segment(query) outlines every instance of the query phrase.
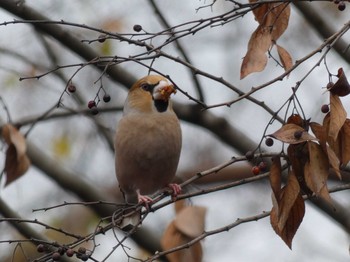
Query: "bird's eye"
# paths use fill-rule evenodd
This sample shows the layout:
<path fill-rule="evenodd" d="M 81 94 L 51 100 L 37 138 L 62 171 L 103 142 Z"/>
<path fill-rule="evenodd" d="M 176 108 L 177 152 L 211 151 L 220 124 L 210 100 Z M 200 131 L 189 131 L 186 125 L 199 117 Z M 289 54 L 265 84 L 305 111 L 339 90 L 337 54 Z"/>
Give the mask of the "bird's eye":
<path fill-rule="evenodd" d="M 146 91 L 148 91 L 148 92 L 152 90 L 154 86 L 146 83 L 145 83 L 141 85 L 141 88 Z"/>

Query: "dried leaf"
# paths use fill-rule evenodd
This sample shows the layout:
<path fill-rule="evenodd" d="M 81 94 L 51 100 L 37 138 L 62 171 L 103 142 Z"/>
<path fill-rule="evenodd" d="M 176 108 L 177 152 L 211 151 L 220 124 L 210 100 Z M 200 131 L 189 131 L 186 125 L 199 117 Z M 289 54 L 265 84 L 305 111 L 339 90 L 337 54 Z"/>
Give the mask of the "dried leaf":
<path fill-rule="evenodd" d="M 282 127 L 272 134 L 268 135 L 280 141 L 290 144 L 298 144 L 311 140 L 316 140 L 318 139 L 314 137 L 304 130 L 304 128 L 294 124 L 286 124 L 282 126 Z M 296 135 L 299 131 L 300 134 Z"/>
<path fill-rule="evenodd" d="M 329 137 L 331 137 L 335 142 L 336 140 L 339 132 L 345 122 L 347 114 L 338 96 L 336 95 L 330 94 L 330 121 L 328 133 Z"/>
<path fill-rule="evenodd" d="M 187 206 L 181 210 L 177 215 L 174 221 L 177 228 L 181 233 L 187 236 L 192 239 L 197 237 L 203 233 L 204 232 L 205 222 L 205 217 L 206 209 L 205 207 L 195 206 Z"/>
<path fill-rule="evenodd" d="M 188 248 L 180 250 L 167 254 L 166 256 L 169 262 L 198 262 L 202 261 L 202 249 L 201 244 L 198 242 Z M 168 250 L 175 247 L 182 245 L 189 242 L 190 240 L 189 238 L 179 232 L 176 227 L 174 221 L 169 224 L 164 233 L 161 240 L 161 245 L 163 250 Z"/>
<path fill-rule="evenodd" d="M 13 126 L 9 124 L 5 124 L 2 129 L 2 135 L 5 141 L 8 145 L 8 148 L 6 152 L 5 167 L 4 169 L 6 173 L 6 179 L 5 186 L 6 186 L 20 177 L 27 171 L 30 165 L 30 161 L 26 153 L 26 141 L 23 135 Z"/>
<path fill-rule="evenodd" d="M 333 168 L 337 176 L 341 179 L 340 168 L 339 170 L 340 162 L 337 156 L 333 150 L 327 145 L 327 132 L 325 127 L 317 123 L 313 122 L 310 125 L 312 131 L 319 140 L 321 146 L 324 153 L 327 155 L 330 166 Z"/>
<path fill-rule="evenodd" d="M 309 156 L 309 161 L 305 165 L 304 171 L 305 177 L 306 182 L 309 188 L 315 193 L 317 197 L 320 197 L 329 202 L 331 202 L 331 200 L 326 183 L 329 175 L 329 165 L 328 158 L 324 152 L 319 144 L 310 141 L 308 142 Z"/>
<path fill-rule="evenodd" d="M 279 57 L 285 71 L 287 71 L 293 67 L 293 63 L 292 58 L 288 51 L 279 45 L 275 45 L 277 46 L 277 51 L 279 55 Z"/>
<path fill-rule="evenodd" d="M 161 240 L 162 249 L 167 250 L 187 243 L 204 232 L 204 228 L 206 208 L 197 206 L 185 206 L 185 201 L 177 201 L 181 202 L 175 205 L 176 214 L 176 218 L 169 224 L 164 233 Z M 171 262 L 200 262 L 202 259 L 202 250 L 201 243 L 197 242 L 188 248 L 180 250 L 167 254 L 167 259 Z"/>
<path fill-rule="evenodd" d="M 274 230 L 282 239 L 286 243 L 291 250 L 292 246 L 292 242 L 293 238 L 303 219 L 305 211 L 305 204 L 303 199 L 300 193 L 300 188 L 297 180 L 293 172 L 290 172 L 286 186 L 282 188 L 280 196 L 277 200 L 278 204 L 278 207 L 274 206 L 271 211 L 270 217 L 270 221 L 272 226 Z"/>
<path fill-rule="evenodd" d="M 276 156 L 272 158 L 272 163 L 270 169 L 270 176 L 269 174 L 270 183 L 272 190 L 276 198 L 278 198 L 281 188 L 281 177 L 282 173 L 280 157 Z"/>
<path fill-rule="evenodd" d="M 292 114 L 292 115 L 288 117 L 287 122 L 287 124 L 294 124 L 299 126 L 305 129 L 306 131 L 308 124 L 308 120 L 304 120 L 299 114 Z"/>
<path fill-rule="evenodd" d="M 297 178 L 300 187 L 303 192 L 308 195 L 312 195 L 312 192 L 308 187 L 305 181 L 304 172 L 304 167 L 306 163 L 308 160 L 309 153 L 308 152 L 308 148 L 306 143 L 303 143 L 299 144 L 292 144 L 288 146 L 287 150 L 287 154 L 292 166 L 292 170 L 294 174 Z"/>
<path fill-rule="evenodd" d="M 350 86 L 344 72 L 342 68 L 339 68 L 338 71 L 338 76 L 339 78 L 333 86 L 329 89 L 328 90 L 334 95 L 336 95 L 342 97 L 347 95 L 350 94 Z"/>
<path fill-rule="evenodd" d="M 241 67 L 240 79 L 242 79 L 249 74 L 254 72 L 258 72 L 262 71 L 265 67 L 267 63 L 267 57 L 266 53 L 271 45 L 271 35 L 268 28 L 263 27 L 259 25 L 258 27 L 251 37 L 248 44 L 248 50 L 243 60 Z"/>
<path fill-rule="evenodd" d="M 342 158 L 341 160 L 342 164 L 346 165 L 350 160 L 350 119 L 346 119 L 346 120 L 343 126 L 342 125 L 341 134 L 342 141 L 341 146 Z"/>
<path fill-rule="evenodd" d="M 254 32 L 251 37 L 248 44 L 248 50 L 243 60 L 241 68 L 240 78 L 242 79 L 251 73 L 261 71 L 265 68 L 267 61 L 266 53 L 269 49 L 285 31 L 287 29 L 290 15 L 290 8 L 289 3 L 270 3 L 266 4 L 260 4 L 259 7 L 252 9 L 255 17 L 259 24 L 258 28 Z M 285 54 L 282 63 L 286 62 L 286 54 Z M 255 0 L 250 0 L 250 3 L 255 3 Z"/>

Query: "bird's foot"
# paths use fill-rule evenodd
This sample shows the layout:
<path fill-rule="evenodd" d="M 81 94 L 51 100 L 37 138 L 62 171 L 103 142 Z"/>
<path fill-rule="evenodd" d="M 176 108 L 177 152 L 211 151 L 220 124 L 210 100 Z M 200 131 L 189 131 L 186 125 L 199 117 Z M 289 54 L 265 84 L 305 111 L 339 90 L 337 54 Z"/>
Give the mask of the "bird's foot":
<path fill-rule="evenodd" d="M 181 193 L 182 189 L 180 185 L 173 183 L 171 184 L 168 185 L 168 186 L 172 191 L 171 196 L 173 201 L 174 200 L 175 200 L 177 196 Z"/>
<path fill-rule="evenodd" d="M 138 193 L 138 202 L 145 206 L 146 209 L 149 210 L 149 206 L 153 201 L 154 200 L 150 197 L 145 195 L 142 195 Z"/>

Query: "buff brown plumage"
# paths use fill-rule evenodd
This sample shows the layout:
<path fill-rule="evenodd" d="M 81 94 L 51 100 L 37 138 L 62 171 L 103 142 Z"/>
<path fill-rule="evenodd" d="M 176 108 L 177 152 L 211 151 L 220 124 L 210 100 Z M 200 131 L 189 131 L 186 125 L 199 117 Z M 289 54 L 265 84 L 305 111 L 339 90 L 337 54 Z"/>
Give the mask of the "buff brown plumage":
<path fill-rule="evenodd" d="M 157 75 L 150 75 L 141 79 L 134 84 L 130 90 L 124 106 L 123 116 L 117 126 L 115 141 L 116 159 L 116 173 L 120 188 L 124 196 L 125 200 L 129 204 L 136 204 L 142 202 L 147 206 L 152 200 L 148 195 L 155 193 L 158 190 L 167 186 L 172 189 L 174 195 L 178 194 L 181 189 L 178 185 L 171 183 L 175 175 L 179 160 L 181 148 L 181 129 L 178 119 L 171 106 L 170 95 L 175 92 L 174 86 L 164 77 Z M 138 219 L 130 218 L 129 221 L 124 221 L 122 227 L 137 223 Z"/>

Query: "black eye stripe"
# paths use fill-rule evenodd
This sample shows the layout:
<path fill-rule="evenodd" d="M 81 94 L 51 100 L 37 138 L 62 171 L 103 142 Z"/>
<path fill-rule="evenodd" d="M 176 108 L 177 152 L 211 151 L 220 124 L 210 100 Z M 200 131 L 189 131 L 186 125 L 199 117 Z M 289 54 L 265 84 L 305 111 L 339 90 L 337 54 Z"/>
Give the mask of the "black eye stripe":
<path fill-rule="evenodd" d="M 152 86 L 152 84 L 144 83 L 143 85 L 142 83 L 140 87 L 144 90 L 149 92 L 153 90 L 155 86 L 156 86 L 160 83 L 153 84 Z"/>

